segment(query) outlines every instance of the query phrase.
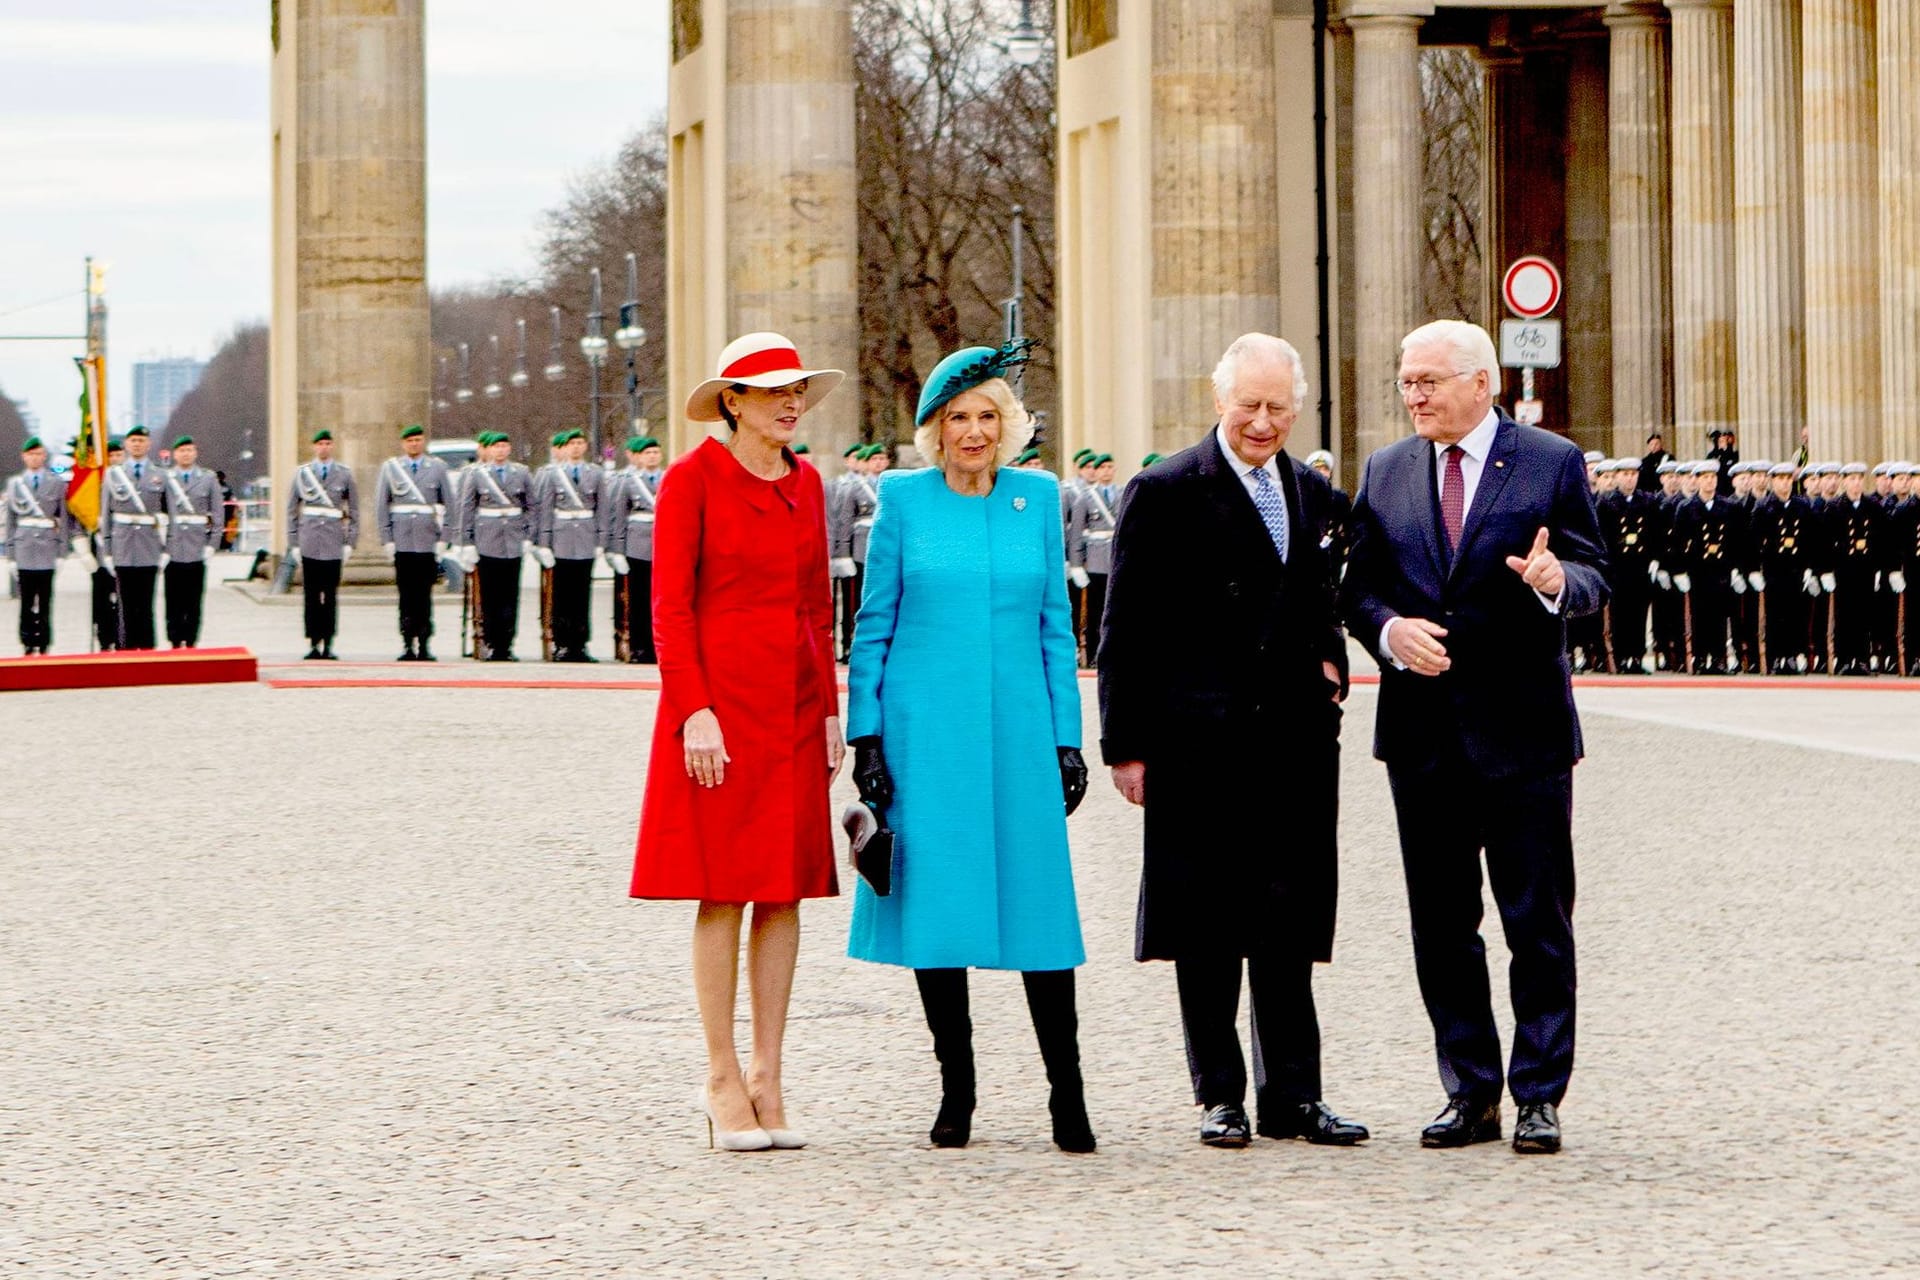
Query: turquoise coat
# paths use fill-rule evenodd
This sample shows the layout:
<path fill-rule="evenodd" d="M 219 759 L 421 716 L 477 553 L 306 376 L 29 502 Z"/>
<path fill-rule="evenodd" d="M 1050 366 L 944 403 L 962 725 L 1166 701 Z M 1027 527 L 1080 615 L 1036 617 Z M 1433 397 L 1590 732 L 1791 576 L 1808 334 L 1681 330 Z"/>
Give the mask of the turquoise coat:
<path fill-rule="evenodd" d="M 1070 863 L 1057 747 L 1080 745 L 1081 718 L 1056 481 L 1049 474 L 1003 468 L 989 497 L 966 497 L 952 491 L 937 467 L 883 476 L 849 666 L 848 738 L 880 735 L 896 794 L 886 816 L 897 837 L 892 894 L 882 899 L 858 881 L 848 952 L 856 958 L 920 968 L 1068 969 L 1085 961 Z"/>

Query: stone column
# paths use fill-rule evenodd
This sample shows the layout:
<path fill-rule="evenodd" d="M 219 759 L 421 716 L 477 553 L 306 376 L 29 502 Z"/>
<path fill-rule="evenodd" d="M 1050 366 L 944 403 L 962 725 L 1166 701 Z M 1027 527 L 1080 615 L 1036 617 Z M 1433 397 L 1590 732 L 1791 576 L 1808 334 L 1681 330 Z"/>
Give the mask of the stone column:
<path fill-rule="evenodd" d="M 1748 456 L 1783 460 L 1794 455 L 1806 418 L 1803 201 L 1801 181 L 1800 0 L 1743 0 L 1734 23 L 1734 129 L 1732 141 L 1736 265 L 1736 335 L 1741 449 Z"/>
<path fill-rule="evenodd" d="M 1610 216 L 1609 202 L 1607 44 L 1596 36 L 1581 36 L 1570 41 L 1566 83 L 1565 276 L 1564 372 L 1567 391 L 1567 421 L 1577 441 L 1616 456 L 1634 456 L 1642 452 L 1644 436 L 1634 437 L 1616 433 L 1612 408 L 1609 258 Z"/>
<path fill-rule="evenodd" d="M 1609 175 L 1613 399 L 1616 439 L 1643 439 L 1653 429 L 1665 430 L 1671 418 L 1670 314 L 1669 310 L 1670 232 L 1666 23 L 1660 5 L 1636 0 L 1615 0 L 1605 12 L 1609 33 Z M 1706 442 L 1673 440 L 1674 452 L 1685 455 Z"/>
<path fill-rule="evenodd" d="M 1882 453 L 1884 457 L 1920 461 L 1920 5 L 1882 0 L 1877 10 L 1879 153 L 1881 372 L 1883 423 Z"/>
<path fill-rule="evenodd" d="M 848 370 L 848 382 L 803 420 L 802 433 L 822 458 L 834 458 L 860 431 L 857 216 L 850 0 L 736 0 L 726 6 L 726 274 L 730 296 L 728 338 L 760 329 L 778 331 L 793 340 L 805 362 Z"/>
<path fill-rule="evenodd" d="M 1392 383 L 1398 368 L 1400 338 L 1430 317 L 1419 314 L 1421 296 L 1423 163 L 1422 117 L 1418 75 L 1418 15 L 1348 16 L 1354 47 L 1355 106 L 1353 175 L 1356 305 L 1356 394 L 1357 408 L 1355 474 L 1370 453 L 1408 433 L 1407 413 Z"/>
<path fill-rule="evenodd" d="M 424 0 L 282 0 L 278 21 L 297 23 L 294 204 L 296 275 L 298 457 L 274 456 L 278 503 L 313 431 L 323 426 L 334 432 L 338 459 L 352 467 L 369 495 L 373 468 L 397 448 L 397 425 L 427 419 L 431 382 L 425 257 Z M 364 553 L 359 562 L 363 574 L 392 571 Z M 359 550 L 377 553 L 363 533 Z"/>
<path fill-rule="evenodd" d="M 1802 85 L 1804 168 L 1807 417 L 1813 452 L 1841 460 L 1875 461 L 1880 453 L 1881 312 L 1879 299 L 1874 0 L 1804 0 Z"/>
<path fill-rule="evenodd" d="M 1674 417 L 1679 442 L 1706 441 L 1709 430 L 1733 428 L 1737 425 L 1736 302 L 1733 169 L 1733 0 L 1665 0 L 1671 15 L 1672 69 L 1672 262 Z M 1758 442 L 1741 442 L 1753 457 Z"/>
<path fill-rule="evenodd" d="M 1196 426 L 1213 420 L 1210 372 L 1228 343 L 1247 331 L 1277 333 L 1279 325 L 1278 153 L 1277 104 L 1271 92 L 1243 92 L 1245 86 L 1272 84 L 1275 58 L 1272 0 L 1158 0 L 1151 13 L 1151 347 L 1153 363 L 1153 448 L 1166 453 L 1190 443 Z M 1312 334 L 1289 337 L 1302 350 L 1310 349 Z"/>

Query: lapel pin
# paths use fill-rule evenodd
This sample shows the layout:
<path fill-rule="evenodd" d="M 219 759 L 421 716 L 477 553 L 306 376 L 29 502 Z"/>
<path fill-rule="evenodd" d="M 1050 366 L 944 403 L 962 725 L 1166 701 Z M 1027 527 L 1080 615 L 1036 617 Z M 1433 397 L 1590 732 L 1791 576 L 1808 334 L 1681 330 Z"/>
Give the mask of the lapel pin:
<path fill-rule="evenodd" d="M 1012 500 L 1013 509 L 1017 511 L 1024 511 L 1027 505 L 1026 500 L 1023 496 L 1015 496 Z"/>
<path fill-rule="evenodd" d="M 1504 467 L 1504 462 L 1496 460 L 1494 463 L 1495 468 L 1499 469 Z"/>

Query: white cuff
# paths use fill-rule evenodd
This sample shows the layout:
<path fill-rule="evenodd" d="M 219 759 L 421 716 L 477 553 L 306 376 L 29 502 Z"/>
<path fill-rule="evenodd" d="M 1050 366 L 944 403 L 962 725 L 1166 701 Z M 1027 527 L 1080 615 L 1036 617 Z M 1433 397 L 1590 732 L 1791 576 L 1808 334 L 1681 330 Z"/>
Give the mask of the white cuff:
<path fill-rule="evenodd" d="M 1387 620 L 1383 625 L 1377 643 L 1378 654 L 1383 660 L 1399 670 L 1407 670 L 1405 664 L 1399 661 L 1391 649 L 1390 640 L 1391 628 L 1402 619 L 1397 616 Z"/>
<path fill-rule="evenodd" d="M 1550 598 L 1537 590 L 1533 592 L 1549 613 L 1557 615 L 1561 612 L 1565 595 L 1565 584 L 1563 580 L 1563 585 L 1559 593 L 1555 596 Z"/>

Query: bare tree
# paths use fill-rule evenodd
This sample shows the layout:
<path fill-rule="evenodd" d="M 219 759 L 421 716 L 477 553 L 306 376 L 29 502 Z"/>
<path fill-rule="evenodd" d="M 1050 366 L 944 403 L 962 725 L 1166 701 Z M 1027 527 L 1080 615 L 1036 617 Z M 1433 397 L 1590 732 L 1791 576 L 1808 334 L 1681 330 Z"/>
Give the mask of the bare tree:
<path fill-rule="evenodd" d="M 0 391 L 0 440 L 12 441 L 23 440 L 27 433 L 26 423 L 15 401 Z M 52 452 L 56 443 L 49 441 L 49 448 Z"/>
<path fill-rule="evenodd" d="M 169 418 L 163 447 L 179 435 L 191 435 L 199 448 L 203 465 L 228 472 L 236 489 L 257 475 L 267 474 L 269 468 L 268 379 L 270 345 L 268 324 L 257 321 L 238 326 L 211 358 L 198 384 L 180 401 Z M 250 445 L 254 455 L 250 460 L 240 457 Z"/>
<path fill-rule="evenodd" d="M 1419 60 L 1425 145 L 1423 227 L 1426 249 L 1422 315 L 1482 319 L 1485 267 L 1483 250 L 1484 98 L 1482 71 L 1473 52 L 1462 47 L 1423 47 Z"/>

